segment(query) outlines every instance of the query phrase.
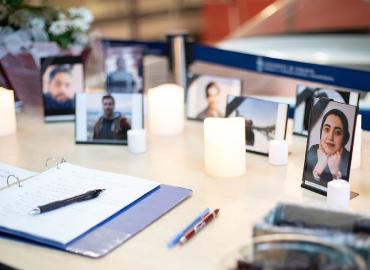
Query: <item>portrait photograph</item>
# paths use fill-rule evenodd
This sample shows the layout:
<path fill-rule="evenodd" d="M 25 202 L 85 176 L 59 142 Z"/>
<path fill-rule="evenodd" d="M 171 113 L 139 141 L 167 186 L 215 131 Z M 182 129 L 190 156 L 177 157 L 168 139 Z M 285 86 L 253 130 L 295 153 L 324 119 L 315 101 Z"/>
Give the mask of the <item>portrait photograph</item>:
<path fill-rule="evenodd" d="M 130 129 L 134 129 L 143 128 L 143 98 L 141 94 L 119 94 L 97 93 L 81 93 L 76 96 L 76 130 L 75 134 L 76 138 L 76 143 L 126 144 L 127 144 L 127 131 Z"/>
<path fill-rule="evenodd" d="M 359 93 L 355 92 L 337 90 L 328 88 L 317 88 L 298 85 L 296 89 L 296 104 L 294 116 L 294 123 L 293 128 L 294 134 L 300 135 L 307 136 L 308 132 L 309 117 L 312 105 L 312 97 L 321 98 L 326 98 L 331 99 L 338 102 L 351 105 L 358 106 L 359 100 Z"/>
<path fill-rule="evenodd" d="M 246 148 L 247 151 L 268 155 L 269 141 L 273 139 L 280 140 L 284 140 L 286 136 L 286 131 L 289 105 L 287 104 L 247 97 L 228 96 L 227 100 L 226 117 L 243 117 L 245 120 Z"/>
<path fill-rule="evenodd" d="M 242 85 L 242 80 L 235 78 L 224 77 L 209 75 L 194 75 L 191 80 L 187 92 L 187 106 L 186 110 L 187 118 L 190 119 L 203 121 L 207 117 L 224 117 L 227 101 L 227 96 L 230 95 L 237 96 L 241 95 Z"/>
<path fill-rule="evenodd" d="M 80 93 L 84 91 L 84 66 L 80 57 L 69 57 L 47 57 L 41 59 L 41 74 L 42 96 L 44 108 L 44 113 L 45 121 L 63 121 L 74 120 L 75 114 L 75 94 Z"/>
<path fill-rule="evenodd" d="M 311 113 L 305 159 L 303 175 L 302 186 L 307 188 L 316 190 L 322 194 L 326 193 L 328 182 L 335 179 L 343 179 L 349 181 L 349 177 L 352 153 L 355 127 L 358 107 L 337 102 L 326 99 L 322 99 L 314 98 Z"/>
<path fill-rule="evenodd" d="M 105 69 L 106 89 L 108 93 L 143 93 L 144 84 L 143 67 L 144 48 L 136 46 L 110 47 L 106 44 L 104 49 L 105 55 Z"/>

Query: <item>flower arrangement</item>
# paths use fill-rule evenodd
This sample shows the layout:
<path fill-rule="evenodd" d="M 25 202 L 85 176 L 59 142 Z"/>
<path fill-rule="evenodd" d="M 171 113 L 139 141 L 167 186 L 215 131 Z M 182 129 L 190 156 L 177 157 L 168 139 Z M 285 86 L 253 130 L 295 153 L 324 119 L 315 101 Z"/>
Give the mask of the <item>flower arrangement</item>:
<path fill-rule="evenodd" d="M 9 37 L 16 35 L 18 40 L 22 40 L 26 49 L 31 46 L 33 42 L 43 42 L 54 41 L 63 49 L 69 48 L 74 45 L 79 45 L 86 46 L 89 40 L 88 35 L 88 31 L 93 20 L 93 16 L 89 10 L 83 7 L 77 8 L 70 8 L 67 12 L 51 6 L 44 5 L 42 6 L 34 6 L 23 3 L 23 0 L 0 0 L 0 45 L 8 48 L 7 44 L 1 44 L 2 43 L 10 42 L 15 40 Z"/>

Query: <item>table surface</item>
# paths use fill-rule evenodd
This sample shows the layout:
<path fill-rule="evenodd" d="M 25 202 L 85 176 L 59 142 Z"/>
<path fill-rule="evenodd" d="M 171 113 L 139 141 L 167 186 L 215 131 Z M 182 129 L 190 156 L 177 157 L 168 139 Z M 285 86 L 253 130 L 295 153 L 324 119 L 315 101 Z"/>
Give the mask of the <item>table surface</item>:
<path fill-rule="evenodd" d="M 0 238 L 0 261 L 20 269 L 184 269 L 221 269 L 226 256 L 251 241 L 253 224 L 261 218 L 280 201 L 300 203 L 325 206 L 325 197 L 301 188 L 302 172 L 306 141 L 305 137 L 293 136 L 291 152 L 288 166 L 270 166 L 266 156 L 246 153 L 246 174 L 242 177 L 230 179 L 220 179 L 207 176 L 203 169 L 203 124 L 199 122 L 187 121 L 184 133 L 178 136 L 166 137 L 148 136 L 148 152 L 141 155 L 130 154 L 125 146 L 105 145 L 77 145 L 74 141 L 74 123 L 54 123 L 44 124 L 40 109 L 29 108 L 17 114 L 17 133 L 0 139 L 0 161 L 23 168 L 40 172 L 44 170 L 44 162 L 47 157 L 63 157 L 70 162 L 77 165 L 150 179 L 166 184 L 182 186 L 193 190 L 193 196 L 188 199 L 131 239 L 101 259 L 93 259 L 45 247 L 8 239 Z M 350 202 L 351 210 L 358 211 L 370 214 L 369 200 L 370 196 L 370 181 L 369 177 L 370 165 L 370 133 L 364 132 L 362 138 L 362 167 L 351 172 L 351 188 L 361 194 Z M 167 249 L 166 242 L 201 211 L 207 207 L 221 209 L 218 217 L 195 237 L 184 246 Z"/>

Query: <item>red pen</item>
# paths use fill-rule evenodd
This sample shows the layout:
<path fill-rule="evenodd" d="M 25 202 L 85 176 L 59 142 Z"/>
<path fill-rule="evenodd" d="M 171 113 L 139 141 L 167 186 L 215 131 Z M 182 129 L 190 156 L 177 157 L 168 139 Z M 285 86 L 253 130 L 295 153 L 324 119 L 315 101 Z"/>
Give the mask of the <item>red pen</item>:
<path fill-rule="evenodd" d="M 179 241 L 180 245 L 184 244 L 185 243 L 189 240 L 198 232 L 202 229 L 215 218 L 218 214 L 220 209 L 215 209 L 215 210 L 207 215 L 197 224 L 191 229 L 184 234 L 180 239 Z"/>

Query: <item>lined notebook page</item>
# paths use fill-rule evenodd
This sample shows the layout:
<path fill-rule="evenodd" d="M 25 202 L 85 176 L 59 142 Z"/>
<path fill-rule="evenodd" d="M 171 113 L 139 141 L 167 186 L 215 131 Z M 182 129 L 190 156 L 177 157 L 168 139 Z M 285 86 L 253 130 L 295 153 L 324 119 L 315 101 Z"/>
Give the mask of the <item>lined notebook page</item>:
<path fill-rule="evenodd" d="M 13 175 L 17 176 L 20 180 L 27 178 L 36 174 L 35 172 L 30 171 L 16 167 L 6 164 L 0 162 L 0 189 L 5 188 L 7 185 L 7 178 L 9 175 Z M 17 181 L 15 180 L 17 179 L 13 178 L 8 181 L 11 183 L 13 183 Z"/>
<path fill-rule="evenodd" d="M 60 164 L 60 169 L 53 168 L 27 180 L 21 184 L 24 187 L 13 186 L 0 192 L 0 227 L 31 235 L 30 239 L 36 237 L 56 242 L 60 244 L 65 245 L 94 226 L 103 221 L 159 185 L 157 182 L 146 180 L 124 175 L 105 172 L 81 167 L 67 163 Z M 96 189 L 106 189 L 97 198 L 83 202 L 78 202 L 56 210 L 33 216 L 29 215 L 29 211 L 38 206 L 84 193 Z"/>

